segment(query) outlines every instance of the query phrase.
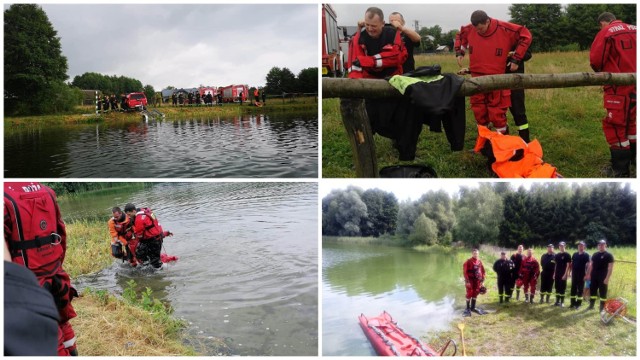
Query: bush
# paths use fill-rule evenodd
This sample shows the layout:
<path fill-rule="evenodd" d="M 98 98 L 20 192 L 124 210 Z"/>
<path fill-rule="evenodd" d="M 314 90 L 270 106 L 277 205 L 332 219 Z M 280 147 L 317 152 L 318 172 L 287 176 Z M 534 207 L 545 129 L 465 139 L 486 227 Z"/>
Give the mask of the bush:
<path fill-rule="evenodd" d="M 552 49 L 552 51 L 565 52 L 569 52 L 580 51 L 582 50 L 579 45 L 580 44 L 575 43 L 571 43 L 566 45 L 558 46 Z"/>

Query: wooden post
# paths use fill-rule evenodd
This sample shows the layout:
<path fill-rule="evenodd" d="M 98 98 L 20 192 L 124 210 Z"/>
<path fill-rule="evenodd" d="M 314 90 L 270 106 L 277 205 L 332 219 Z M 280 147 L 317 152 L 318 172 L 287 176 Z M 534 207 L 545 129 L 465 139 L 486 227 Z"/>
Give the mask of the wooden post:
<path fill-rule="evenodd" d="M 378 177 L 378 171 L 375 146 L 372 130 L 366 112 L 364 99 L 342 98 L 340 105 L 342 120 L 350 141 L 353 152 L 353 158 L 357 177 Z"/>

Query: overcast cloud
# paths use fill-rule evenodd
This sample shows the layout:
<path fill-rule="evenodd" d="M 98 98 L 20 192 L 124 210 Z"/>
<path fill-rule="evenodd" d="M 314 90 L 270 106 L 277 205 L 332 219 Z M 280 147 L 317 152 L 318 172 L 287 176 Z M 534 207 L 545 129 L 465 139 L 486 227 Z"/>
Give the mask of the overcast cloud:
<path fill-rule="evenodd" d="M 298 5 L 229 5 L 207 4 L 167 5 L 144 4 L 140 5 L 106 4 L 94 5 L 59 4 L 53 5 L 44 4 L 43 8 L 61 39 L 63 53 L 68 59 L 70 81 L 76 76 L 87 72 L 132 77 L 159 90 L 171 85 L 179 88 L 203 85 L 223 86 L 231 84 L 265 85 L 265 76 L 272 67 L 287 67 L 296 75 L 305 68 L 318 66 L 318 8 L 316 4 Z"/>
<path fill-rule="evenodd" d="M 376 6 L 383 10 L 385 17 L 385 21 L 388 21 L 388 15 L 392 12 L 400 12 L 403 16 L 407 24 L 413 28 L 415 20 L 418 20 L 420 28 L 438 25 L 446 32 L 459 29 L 461 26 L 469 23 L 471 13 L 476 10 L 485 10 L 489 16 L 498 19 L 508 21 L 510 17 L 508 9 L 511 4 L 497 4 L 492 4 L 369 4 L 362 4 L 358 5 L 348 4 L 331 4 L 337 14 L 339 26 L 356 26 L 358 20 L 363 20 L 366 9 L 370 6 Z"/>

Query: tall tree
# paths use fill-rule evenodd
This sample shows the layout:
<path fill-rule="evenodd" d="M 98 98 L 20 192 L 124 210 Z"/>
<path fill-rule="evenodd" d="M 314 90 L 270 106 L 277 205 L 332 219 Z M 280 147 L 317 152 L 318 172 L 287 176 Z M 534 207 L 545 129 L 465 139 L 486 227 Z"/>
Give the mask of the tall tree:
<path fill-rule="evenodd" d="M 362 234 L 360 229 L 362 218 L 367 218 L 367 207 L 360 197 L 361 189 L 350 186 L 345 190 L 334 190 L 322 200 L 322 208 L 323 214 L 322 227 L 323 235 L 352 236 L 358 236 Z"/>
<path fill-rule="evenodd" d="M 483 183 L 478 189 L 471 189 L 462 187 L 460 191 L 461 196 L 457 203 L 455 212 L 456 218 L 456 224 L 454 230 L 454 239 L 476 247 L 481 244 L 496 243 L 498 239 L 499 231 L 499 226 L 503 219 L 503 204 L 502 197 L 495 192 L 491 185 L 487 183 Z"/>
<path fill-rule="evenodd" d="M 569 43 L 577 43 L 582 51 L 589 48 L 595 36 L 600 29 L 597 20 L 598 16 L 604 11 L 606 11 L 607 5 L 603 4 L 569 4 L 566 8 L 566 27 L 563 31 Z"/>
<path fill-rule="evenodd" d="M 379 189 L 369 189 L 362 193 L 361 199 L 365 204 L 367 208 L 367 218 L 362 218 L 361 225 L 361 230 L 362 236 L 372 236 L 377 237 L 383 234 L 387 233 L 391 234 L 395 232 L 397 218 L 398 206 L 394 193 L 388 193 Z"/>
<path fill-rule="evenodd" d="M 420 244 L 432 245 L 436 244 L 438 240 L 438 231 L 437 224 L 433 220 L 426 217 L 423 212 L 416 220 L 413 226 L 413 232 L 410 234 L 409 239 L 412 245 L 422 245 Z"/>
<path fill-rule="evenodd" d="M 151 104 L 152 103 L 155 96 L 155 91 L 152 85 L 145 85 L 143 89 L 143 91 L 148 100 L 149 104 Z"/>
<path fill-rule="evenodd" d="M 294 74 L 286 67 L 281 69 L 277 67 L 273 67 L 269 72 L 266 77 L 266 83 L 267 93 L 279 95 L 285 93 L 296 92 L 296 79 Z"/>
<path fill-rule="evenodd" d="M 72 95 L 71 90 L 66 87 L 61 86 L 68 77 L 66 73 L 68 68 L 66 57 L 62 55 L 60 39 L 45 13 L 39 5 L 31 4 L 13 4 L 4 13 L 4 89 L 5 109 L 6 113 L 43 113 L 51 110 L 50 106 L 59 106 L 54 99 L 46 99 L 51 96 L 54 89 L 58 92 L 56 98 L 66 101 L 67 97 Z"/>
<path fill-rule="evenodd" d="M 548 51 L 554 48 L 558 43 L 561 30 L 562 6 L 559 4 L 514 4 L 509 7 L 511 17 L 510 21 L 514 23 L 526 26 L 531 31 L 533 39 L 531 49 L 533 52 L 544 51 Z"/>
<path fill-rule="evenodd" d="M 300 71 L 298 75 L 297 80 L 298 85 L 297 90 L 304 93 L 318 93 L 318 67 L 313 67 L 311 68 L 306 68 Z"/>

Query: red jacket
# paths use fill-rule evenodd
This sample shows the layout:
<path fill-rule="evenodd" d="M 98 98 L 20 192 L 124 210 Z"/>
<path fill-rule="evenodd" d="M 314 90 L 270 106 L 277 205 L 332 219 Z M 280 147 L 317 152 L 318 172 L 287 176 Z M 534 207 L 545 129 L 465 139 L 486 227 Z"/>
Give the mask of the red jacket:
<path fill-rule="evenodd" d="M 540 271 L 540 266 L 538 262 L 534 256 L 529 257 L 524 257 L 522 261 L 519 273 L 522 277 L 529 277 L 538 278 Z"/>
<path fill-rule="evenodd" d="M 526 27 L 519 25 L 494 19 L 490 19 L 490 23 L 487 31 L 483 34 L 479 34 L 475 28 L 468 25 L 462 28 L 468 28 L 465 41 L 465 32 L 460 31 L 460 45 L 468 44 L 468 51 L 470 58 L 470 69 L 472 76 L 501 74 L 505 73 L 506 66 L 509 52 L 515 49 L 515 54 L 508 60 L 518 63 L 522 61 L 532 41 L 532 35 Z"/>
<path fill-rule="evenodd" d="M 382 43 L 380 47 L 382 50 L 378 53 L 369 53 L 365 41 L 373 41 L 364 30 L 356 33 L 350 41 L 348 62 L 349 78 L 369 78 L 378 79 L 393 75 L 398 75 L 403 73 L 402 65 L 406 61 L 408 54 L 401 36 L 401 32 L 384 26 L 381 36 L 378 40 Z"/>
<path fill-rule="evenodd" d="M 463 270 L 464 276 L 466 281 L 483 281 L 485 277 L 485 270 L 482 263 L 481 259 L 475 259 L 472 257 L 466 261 L 463 265 Z"/>
<path fill-rule="evenodd" d="M 614 20 L 607 26 L 598 32 L 591 46 L 590 55 L 590 64 L 593 70 L 597 72 L 604 72 L 621 73 L 623 72 L 636 73 L 636 53 L 637 49 L 636 40 L 636 26 L 632 25 L 626 24 L 619 20 Z"/>
<path fill-rule="evenodd" d="M 136 213 L 134 224 L 134 231 L 136 238 L 140 240 L 140 241 L 156 239 L 160 240 L 163 236 L 163 229 L 159 224 L 154 214 L 148 208 L 144 208 Z"/>

